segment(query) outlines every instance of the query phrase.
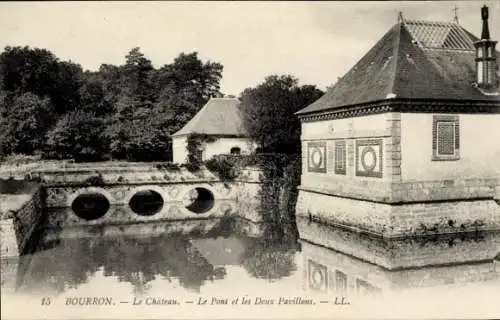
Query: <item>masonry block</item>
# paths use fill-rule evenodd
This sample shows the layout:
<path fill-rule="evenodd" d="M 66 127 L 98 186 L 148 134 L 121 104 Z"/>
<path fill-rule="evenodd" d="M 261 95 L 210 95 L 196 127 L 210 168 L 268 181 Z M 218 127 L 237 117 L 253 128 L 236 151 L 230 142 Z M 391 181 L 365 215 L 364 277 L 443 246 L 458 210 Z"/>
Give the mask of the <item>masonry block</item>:
<path fill-rule="evenodd" d="M 408 187 L 401 190 L 395 190 L 391 188 L 393 200 L 402 199 L 406 202 L 411 201 L 416 203 L 404 203 L 374 202 L 311 192 L 302 189 L 299 194 L 299 201 L 297 207 L 297 216 L 316 219 L 326 224 L 345 227 L 357 231 L 371 233 L 379 236 L 392 238 L 399 237 L 416 236 L 431 233 L 485 230 L 500 230 L 500 206 L 492 199 L 479 199 L 448 201 L 443 201 L 439 199 L 458 196 L 453 189 L 437 188 L 426 191 L 419 189 L 412 191 Z M 427 197 L 425 202 L 419 202 L 423 196 Z M 449 220 L 453 220 L 453 227 L 447 224 Z"/>

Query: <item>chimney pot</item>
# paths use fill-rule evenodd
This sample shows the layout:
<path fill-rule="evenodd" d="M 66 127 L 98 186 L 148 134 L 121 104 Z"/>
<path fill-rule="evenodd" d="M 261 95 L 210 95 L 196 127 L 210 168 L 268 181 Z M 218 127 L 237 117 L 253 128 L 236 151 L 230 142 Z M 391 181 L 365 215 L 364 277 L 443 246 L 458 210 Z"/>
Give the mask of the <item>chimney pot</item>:
<path fill-rule="evenodd" d="M 488 20 L 489 14 L 487 5 L 481 8 L 482 28 L 481 40 L 474 43 L 476 50 L 476 79 L 477 87 L 482 89 L 498 91 L 497 78 L 497 69 L 496 52 L 495 47 L 497 42 L 490 39 L 490 36 L 488 24 Z"/>

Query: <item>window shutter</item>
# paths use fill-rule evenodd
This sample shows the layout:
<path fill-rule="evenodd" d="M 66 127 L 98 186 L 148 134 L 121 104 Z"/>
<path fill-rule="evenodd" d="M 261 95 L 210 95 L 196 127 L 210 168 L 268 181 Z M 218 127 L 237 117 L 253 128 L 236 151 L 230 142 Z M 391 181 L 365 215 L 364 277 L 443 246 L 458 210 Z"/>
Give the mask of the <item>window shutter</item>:
<path fill-rule="evenodd" d="M 432 136 L 432 160 L 440 161 L 451 160 L 456 160 L 460 159 L 460 134 L 459 115 L 433 115 Z"/>

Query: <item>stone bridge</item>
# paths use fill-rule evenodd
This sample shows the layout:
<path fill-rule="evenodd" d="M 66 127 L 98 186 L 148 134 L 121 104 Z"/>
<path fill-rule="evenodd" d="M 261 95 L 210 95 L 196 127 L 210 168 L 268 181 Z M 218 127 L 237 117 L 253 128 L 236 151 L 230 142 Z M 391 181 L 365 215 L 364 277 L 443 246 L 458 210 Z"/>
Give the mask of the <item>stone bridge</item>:
<path fill-rule="evenodd" d="M 48 209 L 48 226 L 116 224 L 166 220 L 182 220 L 224 217 L 230 215 L 237 215 L 254 222 L 260 222 L 255 210 L 259 181 L 259 170 L 250 168 L 244 169 L 239 177 L 233 181 L 223 181 L 215 174 L 204 168 L 192 173 L 184 168 L 168 168 L 162 164 L 106 163 L 94 164 L 65 164 L 61 168 L 41 169 L 30 172 L 31 179 L 40 180 L 44 186 L 45 194 L 45 203 Z"/>

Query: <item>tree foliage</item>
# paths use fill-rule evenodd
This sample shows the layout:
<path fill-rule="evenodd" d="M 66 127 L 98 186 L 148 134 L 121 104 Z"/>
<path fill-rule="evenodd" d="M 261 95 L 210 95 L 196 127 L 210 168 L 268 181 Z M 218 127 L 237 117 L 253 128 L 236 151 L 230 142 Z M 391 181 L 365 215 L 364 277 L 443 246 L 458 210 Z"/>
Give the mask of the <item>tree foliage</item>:
<path fill-rule="evenodd" d="M 75 110 L 66 114 L 58 121 L 53 129 L 48 132 L 47 137 L 47 153 L 51 158 L 62 159 L 74 159 L 76 162 L 105 160 L 108 141 L 106 141 L 102 134 L 106 124 L 106 121 L 92 113 L 82 110 Z"/>
<path fill-rule="evenodd" d="M 220 63 L 200 61 L 196 52 L 187 54 L 182 53 L 171 63 L 156 69 L 148 58 L 135 46 L 125 56 L 123 65 L 102 64 L 97 72 L 83 71 L 79 65 L 69 61 L 60 61 L 50 50 L 25 47 L 6 47 L 0 56 L 0 157 L 14 152 L 29 154 L 42 153 L 47 158 L 73 158 L 79 161 L 95 161 L 109 158 L 142 161 L 171 160 L 171 136 L 189 121 L 211 97 L 219 95 L 223 67 Z"/>
<path fill-rule="evenodd" d="M 44 141 L 44 134 L 53 122 L 54 109 L 49 98 L 42 98 L 32 93 L 27 92 L 17 96 L 12 94 L 8 95 L 4 94 L 2 99 L 0 110 L 1 115 L 0 120 L 0 150 L 4 155 L 16 153 L 32 154 L 43 151 Z"/>
<path fill-rule="evenodd" d="M 262 149 L 267 152 L 290 153 L 296 153 L 300 152 L 300 124 L 298 119 L 294 113 L 305 107 L 319 98 L 324 93 L 312 85 L 307 85 L 299 86 L 297 79 L 289 75 L 273 75 L 266 78 L 264 82 L 253 88 L 245 89 L 241 95 L 243 124 L 249 133 L 260 145 Z"/>

